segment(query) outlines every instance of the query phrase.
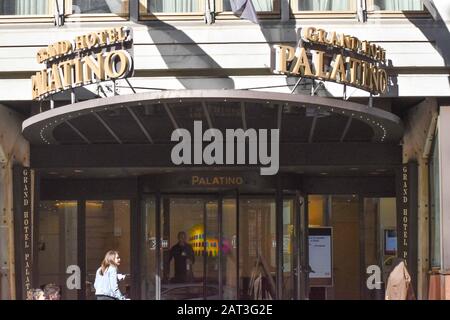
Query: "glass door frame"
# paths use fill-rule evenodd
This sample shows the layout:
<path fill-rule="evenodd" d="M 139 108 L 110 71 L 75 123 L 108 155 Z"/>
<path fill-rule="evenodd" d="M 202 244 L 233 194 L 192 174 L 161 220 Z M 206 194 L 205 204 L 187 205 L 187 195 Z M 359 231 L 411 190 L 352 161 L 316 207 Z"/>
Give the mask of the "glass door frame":
<path fill-rule="evenodd" d="M 203 226 L 204 234 L 207 235 L 207 210 L 206 206 L 208 201 L 216 201 L 218 206 L 217 213 L 219 236 L 219 248 L 222 248 L 223 244 L 223 202 L 224 198 L 231 194 L 236 202 L 236 219 L 237 231 L 239 227 L 238 221 L 239 211 L 239 191 L 235 189 L 230 190 L 225 190 L 217 192 L 205 193 L 165 193 L 145 194 L 143 198 L 145 200 L 154 196 L 156 205 L 155 207 L 156 245 L 155 261 L 156 267 L 155 271 L 156 281 L 155 280 L 156 288 L 155 300 L 161 300 L 162 278 L 162 268 L 163 256 L 161 238 L 162 240 L 162 225 L 161 225 L 163 210 L 163 199 L 183 198 L 188 196 L 197 198 L 203 201 Z M 223 257 L 222 250 L 218 250 L 219 260 L 218 268 L 219 292 L 219 298 L 223 300 Z M 207 286 L 206 277 L 208 257 L 205 253 L 206 247 L 204 247 L 203 258 L 203 299 L 206 299 L 207 293 L 206 295 Z M 239 237 L 237 232 L 237 253 L 239 253 Z M 236 295 L 239 291 L 239 278 L 237 278 L 236 288 L 237 290 Z M 239 257 L 237 254 L 237 268 L 239 265 Z"/>
<path fill-rule="evenodd" d="M 309 225 L 308 202 L 308 196 L 301 193 L 298 190 L 295 195 L 295 202 L 294 206 L 295 210 L 295 236 L 296 234 L 295 243 L 296 261 L 295 266 L 295 282 L 294 291 L 296 300 L 309 300 L 309 292 L 310 288 L 309 283 L 309 276 L 311 269 L 309 263 Z"/>
<path fill-rule="evenodd" d="M 223 244 L 223 207 L 224 199 L 234 199 L 236 204 L 235 208 L 236 230 L 236 291 L 235 295 L 238 300 L 240 296 L 240 241 L 239 237 L 240 229 L 240 209 L 241 199 L 243 196 L 258 197 L 270 196 L 275 198 L 277 209 L 276 222 L 277 220 L 277 243 L 281 243 L 277 248 L 278 255 L 277 262 L 277 279 L 283 276 L 283 206 L 284 200 L 288 199 L 293 200 L 294 220 L 294 241 L 293 248 L 295 253 L 293 255 L 293 298 L 299 300 L 308 299 L 309 266 L 308 257 L 308 228 L 303 228 L 306 220 L 306 227 L 308 219 L 307 206 L 307 196 L 300 191 L 282 190 L 275 193 L 271 192 L 253 193 L 247 192 L 243 193 L 238 189 L 226 189 L 203 193 L 195 192 L 166 192 L 144 193 L 141 200 L 154 199 L 155 203 L 155 233 L 156 239 L 155 264 L 156 264 L 155 275 L 156 279 L 155 284 L 155 300 L 161 300 L 162 278 L 163 273 L 162 266 L 163 257 L 162 252 L 162 225 L 161 227 L 163 208 L 163 198 L 169 198 L 196 197 L 206 202 L 209 200 L 217 201 L 218 211 L 219 249 Z M 223 267 L 224 257 L 221 250 L 219 250 L 219 298 L 223 300 Z M 203 223 L 205 234 L 207 233 L 206 224 L 206 206 L 203 213 Z M 207 258 L 203 260 L 203 275 L 206 271 Z M 205 300 L 206 294 L 206 281 L 205 277 L 203 281 L 204 287 L 204 293 L 203 297 Z M 282 299 L 282 287 L 277 294 L 277 299 Z M 140 239 L 144 235 L 139 235 Z M 145 271 L 140 270 L 140 274 Z"/>

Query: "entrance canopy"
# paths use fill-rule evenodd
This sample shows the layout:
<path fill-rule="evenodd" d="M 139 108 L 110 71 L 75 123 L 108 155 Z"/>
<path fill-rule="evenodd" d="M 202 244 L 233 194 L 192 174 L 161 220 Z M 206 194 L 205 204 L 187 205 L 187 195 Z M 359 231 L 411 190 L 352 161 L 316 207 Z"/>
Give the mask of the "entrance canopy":
<path fill-rule="evenodd" d="M 97 145 L 102 144 L 137 145 L 148 144 L 152 145 L 169 144 L 174 129 L 184 128 L 193 133 L 194 121 L 203 121 L 204 127 L 215 128 L 225 131 L 227 129 L 281 129 L 281 143 L 331 143 L 354 142 L 399 143 L 403 133 L 402 121 L 395 115 L 380 109 L 336 99 L 313 96 L 251 91 L 227 90 L 175 90 L 167 91 L 143 93 L 90 100 L 52 109 L 32 117 L 23 123 L 23 134 L 34 145 Z"/>

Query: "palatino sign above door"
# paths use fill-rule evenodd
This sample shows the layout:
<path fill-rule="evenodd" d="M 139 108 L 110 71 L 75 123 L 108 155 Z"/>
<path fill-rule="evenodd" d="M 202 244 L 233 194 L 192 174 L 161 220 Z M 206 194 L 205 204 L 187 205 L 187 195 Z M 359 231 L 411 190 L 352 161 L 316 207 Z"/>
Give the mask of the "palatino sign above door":
<path fill-rule="evenodd" d="M 107 80 L 114 80 L 131 76 L 133 71 L 133 60 L 127 49 L 131 48 L 132 44 L 132 40 L 131 29 L 124 27 L 113 28 L 76 37 L 73 42 L 67 41 L 60 41 L 40 50 L 37 54 L 37 59 L 38 63 L 46 63 L 46 69 L 38 72 L 32 77 L 32 96 L 34 100 L 40 100 L 48 96 L 65 90 L 82 86 Z"/>
<path fill-rule="evenodd" d="M 379 46 L 368 41 L 362 41 L 355 37 L 335 32 L 330 32 L 320 29 L 311 27 L 302 29 L 302 37 L 297 47 L 293 47 L 285 45 L 274 45 L 275 57 L 273 73 L 289 75 L 334 82 L 362 89 L 376 95 L 386 93 L 388 86 L 388 77 L 386 69 L 386 51 Z"/>

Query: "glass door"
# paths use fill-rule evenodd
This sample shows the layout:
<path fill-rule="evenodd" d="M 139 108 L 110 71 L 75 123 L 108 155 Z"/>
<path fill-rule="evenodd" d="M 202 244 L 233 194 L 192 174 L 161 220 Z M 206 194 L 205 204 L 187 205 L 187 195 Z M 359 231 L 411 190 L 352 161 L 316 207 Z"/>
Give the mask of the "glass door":
<path fill-rule="evenodd" d="M 86 300 L 95 300 L 95 290 L 93 285 L 95 280 L 96 272 L 100 266 L 107 252 L 112 250 L 118 252 L 121 259 L 118 269 L 119 273 L 125 275 L 125 278 L 119 282 L 119 288 L 122 294 L 129 298 L 131 295 L 132 280 L 131 275 L 131 232 L 130 223 L 131 219 L 130 204 L 129 200 L 94 200 L 85 202 L 85 249 L 86 283 Z"/>
<path fill-rule="evenodd" d="M 188 197 L 174 197 L 166 196 L 162 198 L 161 216 L 162 248 L 162 279 L 160 300 L 177 300 L 200 299 L 204 297 L 204 286 L 207 273 L 207 254 L 213 254 L 212 245 L 214 241 L 213 237 L 205 232 L 205 221 L 209 215 L 211 221 L 217 213 L 217 201 L 207 199 Z"/>
<path fill-rule="evenodd" d="M 142 243 L 141 295 L 143 299 L 153 300 L 226 299 L 236 299 L 237 295 L 237 220 L 237 207 L 236 192 L 204 196 L 189 196 L 185 195 L 175 196 L 150 197 L 144 200 L 142 207 L 143 211 L 142 235 L 141 239 Z"/>
<path fill-rule="evenodd" d="M 296 300 L 309 300 L 310 290 L 309 278 L 311 270 L 309 258 L 309 220 L 307 200 L 305 196 L 304 196 L 297 192 L 295 199 L 295 216 L 293 220 L 295 225 L 294 230 L 294 256 L 295 262 L 294 266 L 295 274 L 294 292 Z"/>
<path fill-rule="evenodd" d="M 143 299 L 180 300 L 199 299 L 203 300 L 276 299 L 276 281 L 277 270 L 282 270 L 283 289 L 281 299 L 307 299 L 308 258 L 306 241 L 307 233 L 307 219 L 303 197 L 292 196 L 284 198 L 280 213 L 283 223 L 282 228 L 277 231 L 277 210 L 275 196 L 240 196 L 237 189 L 204 196 L 170 195 L 150 197 L 143 202 L 142 246 L 141 295 Z M 282 232 L 283 243 L 277 244 L 277 232 Z M 277 259 L 277 249 L 282 247 L 280 259 Z"/>
<path fill-rule="evenodd" d="M 239 288 L 238 268 L 239 264 L 239 248 L 238 244 L 239 240 L 238 235 L 239 199 L 239 195 L 237 191 L 223 192 L 219 198 L 219 213 L 221 224 L 219 227 L 220 233 L 220 249 L 219 253 L 221 264 L 219 281 L 221 279 L 219 287 L 221 288 L 220 295 L 220 300 L 236 300 L 238 296 Z"/>

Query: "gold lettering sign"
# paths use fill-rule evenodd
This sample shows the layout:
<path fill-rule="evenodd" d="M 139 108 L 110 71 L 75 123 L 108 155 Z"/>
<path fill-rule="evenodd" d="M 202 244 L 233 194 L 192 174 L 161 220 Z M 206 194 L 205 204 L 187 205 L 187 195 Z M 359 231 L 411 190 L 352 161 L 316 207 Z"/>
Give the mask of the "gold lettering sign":
<path fill-rule="evenodd" d="M 309 26 L 302 31 L 302 43 L 297 47 L 278 44 L 274 46 L 275 52 L 275 62 L 274 73 L 304 77 L 326 81 L 330 81 L 355 87 L 376 94 L 383 94 L 387 92 L 389 81 L 386 69 L 386 51 L 381 47 L 366 41 L 362 41 L 355 37 L 334 32 L 329 32 Z"/>
<path fill-rule="evenodd" d="M 32 96 L 33 100 L 39 100 L 56 93 L 72 88 L 102 81 L 124 78 L 131 75 L 133 66 L 132 56 L 124 49 L 126 43 L 132 41 L 130 31 L 124 27 L 119 27 L 91 33 L 76 37 L 73 43 L 69 41 L 60 41 L 38 51 L 36 58 L 39 63 L 47 63 L 47 68 L 38 72 L 31 77 L 32 83 Z M 121 48 L 116 51 L 116 47 Z"/>
<path fill-rule="evenodd" d="M 31 172 L 29 168 L 22 168 L 22 178 L 23 188 L 22 192 L 23 208 L 22 237 L 23 243 L 23 284 L 24 292 L 28 292 L 32 288 L 31 275 L 31 268 L 32 262 L 31 247 L 32 243 L 31 238 L 31 185 Z"/>
<path fill-rule="evenodd" d="M 211 177 L 193 176 L 192 179 L 192 186 L 208 186 L 212 187 L 223 186 L 237 186 L 244 185 L 244 179 L 241 177 L 229 177 L 221 176 Z"/>
<path fill-rule="evenodd" d="M 408 167 L 404 166 L 402 170 L 402 204 L 403 206 L 401 222 L 402 228 L 403 234 L 402 232 L 403 240 L 403 248 L 400 256 L 405 259 L 409 258 L 408 257 L 409 235 L 409 210 L 408 208 L 409 204 L 408 193 L 409 195 L 408 176 Z"/>

